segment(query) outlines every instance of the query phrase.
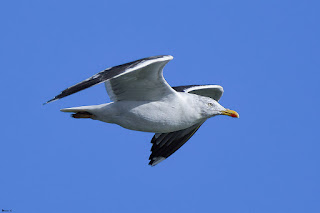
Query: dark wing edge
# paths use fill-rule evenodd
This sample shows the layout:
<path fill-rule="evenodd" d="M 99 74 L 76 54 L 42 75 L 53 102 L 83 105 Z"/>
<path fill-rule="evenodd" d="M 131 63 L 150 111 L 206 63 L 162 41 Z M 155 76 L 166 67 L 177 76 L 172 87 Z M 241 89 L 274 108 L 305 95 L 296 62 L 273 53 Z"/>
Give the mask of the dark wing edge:
<path fill-rule="evenodd" d="M 202 96 L 209 97 L 217 101 L 220 99 L 224 91 L 223 89 L 224 88 L 219 85 L 187 85 L 183 86 L 179 86 L 175 87 L 172 88 L 178 92 L 183 92 L 190 93 Z"/>
<path fill-rule="evenodd" d="M 150 162 L 149 161 L 149 165 L 154 166 L 166 159 L 170 156 L 186 143 L 196 132 L 204 122 L 205 121 L 202 122 L 194 125 L 186 129 L 168 133 L 156 133 L 152 139 L 151 142 L 153 144 L 151 150 L 151 154 L 149 158 Z"/>
<path fill-rule="evenodd" d="M 161 58 L 169 56 L 170 55 L 161 55 L 157 56 L 154 56 L 141 59 L 127 63 L 120 65 L 108 68 L 96 74 L 91 77 L 64 90 L 58 95 L 43 104 L 47 104 L 49 103 L 60 99 L 88 88 L 95 85 L 102 83 L 116 76 L 121 74 L 127 70 L 127 69 L 132 68 L 143 62 L 150 60 Z"/>

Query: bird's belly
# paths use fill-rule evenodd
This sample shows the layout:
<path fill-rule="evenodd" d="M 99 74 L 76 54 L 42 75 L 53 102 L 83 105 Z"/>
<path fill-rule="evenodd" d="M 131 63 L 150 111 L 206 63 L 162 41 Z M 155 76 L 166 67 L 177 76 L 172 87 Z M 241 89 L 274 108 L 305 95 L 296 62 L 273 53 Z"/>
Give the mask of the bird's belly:
<path fill-rule="evenodd" d="M 193 115 L 191 116 L 189 112 L 180 105 L 172 103 L 168 104 L 167 102 L 140 102 L 142 103 L 129 104 L 127 103 L 123 105 L 127 107 L 124 110 L 123 106 L 118 107 L 120 113 L 117 113 L 113 120 L 113 122 L 125 128 L 138 131 L 151 132 L 164 133 L 176 131 L 187 128 L 201 121 L 197 116 Z"/>

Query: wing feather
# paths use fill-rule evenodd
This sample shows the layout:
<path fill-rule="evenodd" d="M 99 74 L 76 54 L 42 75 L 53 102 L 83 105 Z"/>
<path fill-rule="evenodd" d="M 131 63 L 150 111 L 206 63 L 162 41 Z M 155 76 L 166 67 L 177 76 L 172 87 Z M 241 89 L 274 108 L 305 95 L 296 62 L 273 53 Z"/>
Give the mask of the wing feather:
<path fill-rule="evenodd" d="M 211 98 L 217 101 L 220 99 L 224 91 L 223 89 L 224 88 L 219 85 L 188 85 L 184 86 L 181 86 L 173 87 L 173 89 L 179 92 L 183 92 L 195 94 L 202 96 L 210 97 Z"/>
<path fill-rule="evenodd" d="M 149 158 L 150 162 L 149 161 L 149 165 L 153 166 L 159 163 L 170 156 L 175 152 L 182 146 L 193 136 L 203 123 L 204 122 L 202 122 L 185 129 L 169 133 L 156 134 L 152 139 L 151 143 L 153 144 L 151 150 L 152 152 Z"/>
<path fill-rule="evenodd" d="M 156 56 L 145 58 L 124 64 L 108 68 L 79 83 L 76 84 L 62 91 L 61 93 L 45 103 L 46 104 L 51 102 L 65 97 L 90 87 L 107 81 L 111 81 L 111 86 L 107 87 L 107 92 L 117 100 L 116 96 L 130 91 L 129 93 L 130 97 L 136 96 L 140 96 L 142 94 L 134 95 L 135 92 L 139 94 L 139 90 L 147 94 L 152 92 L 152 85 L 156 85 L 157 87 L 162 89 L 162 93 L 165 92 L 175 92 L 167 83 L 163 77 L 162 70 L 165 65 L 169 61 L 174 57 L 167 55 L 162 55 L 160 56 Z M 113 84 L 118 85 L 118 89 L 116 92 L 112 91 Z M 138 82 L 137 79 L 144 79 L 145 81 Z M 152 98 L 152 93 L 147 96 Z M 148 89 L 143 90 L 144 86 Z M 126 98 L 123 95 L 122 98 Z M 140 87 L 136 87 L 140 85 Z"/>

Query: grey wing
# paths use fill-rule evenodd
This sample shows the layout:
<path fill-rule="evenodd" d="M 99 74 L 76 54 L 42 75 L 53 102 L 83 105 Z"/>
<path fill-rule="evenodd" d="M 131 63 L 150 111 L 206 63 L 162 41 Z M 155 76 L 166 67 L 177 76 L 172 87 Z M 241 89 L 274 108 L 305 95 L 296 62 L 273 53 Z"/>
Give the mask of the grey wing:
<path fill-rule="evenodd" d="M 185 86 L 181 86 L 173 87 L 177 92 L 185 92 L 199 95 L 209 97 L 217 101 L 220 99 L 224 91 L 223 89 L 224 88 L 219 85 L 189 85 Z"/>
<path fill-rule="evenodd" d="M 159 96 L 175 92 L 165 80 L 162 73 L 163 68 L 173 57 L 169 55 L 162 55 L 160 56 L 156 56 L 145 58 L 124 64 L 108 68 L 87 79 L 64 90 L 52 99 L 46 102 L 47 103 L 57 100 L 75 93 L 95 85 L 106 82 L 107 91 L 110 96 L 111 100 L 118 100 L 123 99 L 130 100 L 136 100 L 136 98 L 147 100 L 155 100 L 159 98 Z"/>
<path fill-rule="evenodd" d="M 175 152 L 191 138 L 200 127 L 203 123 L 204 122 L 202 122 L 185 129 L 169 133 L 158 133 L 153 136 L 151 143 L 153 144 L 151 150 L 151 154 L 149 158 L 150 162 L 149 161 L 149 165 L 154 166 L 167 158 Z"/>
<path fill-rule="evenodd" d="M 147 100 L 148 101 L 154 101 L 158 100 L 167 95 L 176 92 L 171 87 L 165 80 L 163 76 L 163 69 L 166 64 L 174 58 L 171 56 L 161 56 L 161 57 L 143 60 L 133 67 L 127 71 L 125 75 L 122 75 L 116 78 L 113 78 L 105 82 L 106 89 L 109 96 L 112 101 L 130 100 L 141 101 Z"/>

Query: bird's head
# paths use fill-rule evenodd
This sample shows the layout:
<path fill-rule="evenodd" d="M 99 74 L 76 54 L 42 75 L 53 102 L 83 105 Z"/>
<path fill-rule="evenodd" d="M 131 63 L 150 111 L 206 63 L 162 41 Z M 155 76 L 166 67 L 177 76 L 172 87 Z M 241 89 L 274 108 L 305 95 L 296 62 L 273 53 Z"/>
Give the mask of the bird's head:
<path fill-rule="evenodd" d="M 227 115 L 235 118 L 239 118 L 239 114 L 235 111 L 233 110 L 227 109 L 220 105 L 216 100 L 206 97 L 201 97 L 202 101 L 202 105 L 201 109 L 202 113 L 205 117 L 212 117 L 218 115 Z"/>

